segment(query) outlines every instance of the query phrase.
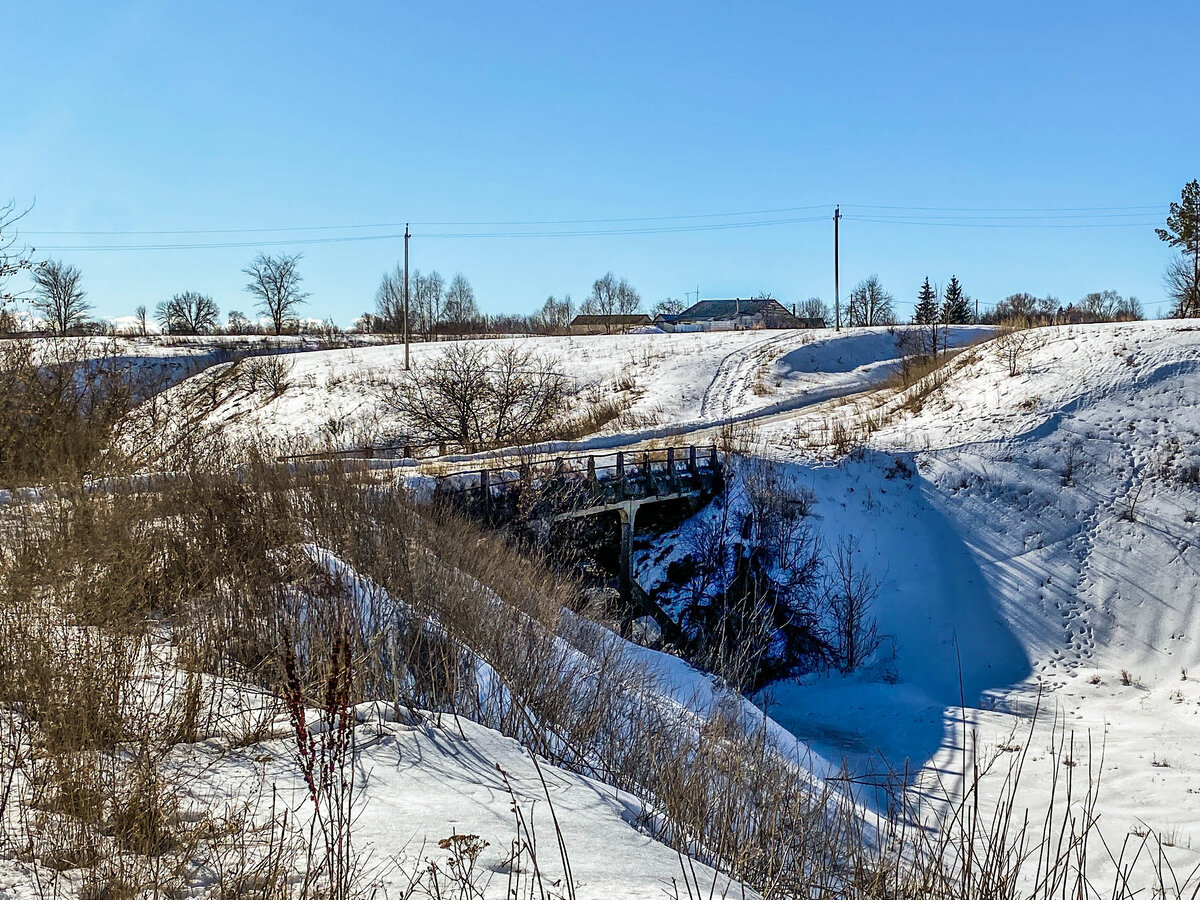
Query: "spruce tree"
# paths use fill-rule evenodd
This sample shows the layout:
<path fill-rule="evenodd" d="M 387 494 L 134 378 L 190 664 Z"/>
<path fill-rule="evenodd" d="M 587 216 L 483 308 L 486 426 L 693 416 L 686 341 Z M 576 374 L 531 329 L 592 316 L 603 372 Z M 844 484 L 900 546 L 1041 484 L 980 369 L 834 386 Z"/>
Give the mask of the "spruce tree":
<path fill-rule="evenodd" d="M 1179 247 L 1185 258 L 1191 256 L 1191 272 L 1190 285 L 1184 275 L 1186 271 L 1181 265 L 1173 272 L 1169 270 L 1168 281 L 1176 294 L 1177 308 L 1180 315 L 1196 315 L 1200 310 L 1200 181 L 1194 179 L 1185 186 L 1181 193 L 1181 203 L 1171 203 L 1166 229 L 1156 229 L 1157 236 L 1172 247 Z"/>
<path fill-rule="evenodd" d="M 952 276 L 950 281 L 945 290 L 942 308 L 942 321 L 946 324 L 968 324 L 972 321 L 972 317 L 969 303 L 957 278 Z"/>
<path fill-rule="evenodd" d="M 936 324 L 940 311 L 936 293 L 932 287 L 927 276 L 918 294 L 918 302 L 915 309 L 913 319 L 914 324 L 923 325 Z"/>

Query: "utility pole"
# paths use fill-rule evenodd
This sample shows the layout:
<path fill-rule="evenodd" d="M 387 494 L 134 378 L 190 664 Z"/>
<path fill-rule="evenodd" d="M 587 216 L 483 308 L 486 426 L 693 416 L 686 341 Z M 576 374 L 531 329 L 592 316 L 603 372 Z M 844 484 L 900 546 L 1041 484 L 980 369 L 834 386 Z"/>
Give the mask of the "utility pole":
<path fill-rule="evenodd" d="M 404 325 L 405 367 L 406 372 L 410 369 L 409 348 L 409 242 L 410 236 L 409 227 L 407 223 L 404 238 Z"/>
<path fill-rule="evenodd" d="M 839 260 L 839 222 L 841 217 L 840 204 L 835 207 L 835 212 L 833 217 L 834 225 L 834 252 L 835 296 L 835 330 L 840 332 L 840 283 Z"/>

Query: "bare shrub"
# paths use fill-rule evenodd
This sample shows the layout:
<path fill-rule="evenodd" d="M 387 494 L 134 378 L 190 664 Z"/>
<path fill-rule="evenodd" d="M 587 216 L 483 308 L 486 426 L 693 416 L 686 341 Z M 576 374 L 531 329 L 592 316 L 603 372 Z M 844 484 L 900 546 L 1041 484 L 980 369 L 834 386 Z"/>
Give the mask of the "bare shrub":
<path fill-rule="evenodd" d="M 281 355 L 272 355 L 249 361 L 246 366 L 247 371 L 254 373 L 250 376 L 260 385 L 267 396 L 272 398 L 280 396 L 287 390 L 291 383 L 292 364 L 287 358 Z"/>
<path fill-rule="evenodd" d="M 72 479 L 112 465 L 102 454 L 109 447 L 113 431 L 133 403 L 133 390 L 127 375 L 117 364 L 112 346 L 93 347 L 85 339 L 55 338 L 37 342 L 6 342 L 0 345 L 0 486 L 14 486 L 43 480 Z"/>
<path fill-rule="evenodd" d="M 1009 377 L 1015 377 L 1024 371 L 1036 346 L 1032 330 L 1027 327 L 1006 327 L 997 332 L 993 342 L 995 357 L 1004 364 Z"/>
<path fill-rule="evenodd" d="M 828 597 L 829 611 L 833 624 L 833 651 L 839 667 L 846 672 L 852 671 L 870 659 L 878 648 L 880 641 L 872 609 L 879 592 L 879 583 L 876 578 L 860 559 L 861 543 L 856 537 L 848 536 L 839 540 L 832 557 Z"/>
<path fill-rule="evenodd" d="M 482 342 L 460 342 L 448 348 L 426 367 L 407 373 L 385 389 L 384 402 L 406 420 L 420 436 L 432 442 L 452 442 L 468 450 L 530 442 L 544 435 L 563 414 L 572 391 L 568 377 L 551 369 L 553 363 L 511 344 L 494 351 Z"/>

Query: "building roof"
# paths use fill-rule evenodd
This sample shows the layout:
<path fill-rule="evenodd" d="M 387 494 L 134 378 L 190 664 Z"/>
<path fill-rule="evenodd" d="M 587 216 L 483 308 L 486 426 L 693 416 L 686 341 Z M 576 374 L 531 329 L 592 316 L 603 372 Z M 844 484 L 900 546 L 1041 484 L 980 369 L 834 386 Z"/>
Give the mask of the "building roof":
<path fill-rule="evenodd" d="M 609 324 L 643 324 L 652 321 L 649 315 L 643 313 L 641 314 L 584 315 L 578 315 L 571 321 L 570 325 Z"/>
<path fill-rule="evenodd" d="M 767 321 L 780 320 L 789 323 L 795 321 L 795 317 L 776 300 L 730 299 L 712 299 L 699 301 L 675 317 L 675 321 L 682 322 L 712 321 L 729 320 L 739 317 L 761 317 Z"/>

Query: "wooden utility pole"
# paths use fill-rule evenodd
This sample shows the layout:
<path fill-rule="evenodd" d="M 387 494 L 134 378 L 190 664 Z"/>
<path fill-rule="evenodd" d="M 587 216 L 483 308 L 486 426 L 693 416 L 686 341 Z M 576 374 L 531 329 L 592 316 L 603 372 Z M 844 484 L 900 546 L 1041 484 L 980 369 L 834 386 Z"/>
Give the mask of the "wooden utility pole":
<path fill-rule="evenodd" d="M 410 370 L 409 347 L 409 242 L 410 236 L 409 227 L 407 223 L 404 238 L 404 325 L 405 371 Z"/>
<path fill-rule="evenodd" d="M 839 236 L 840 204 L 835 207 L 835 212 L 833 217 L 834 225 L 834 247 L 835 291 L 835 330 L 840 331 L 840 283 L 839 260 Z"/>

